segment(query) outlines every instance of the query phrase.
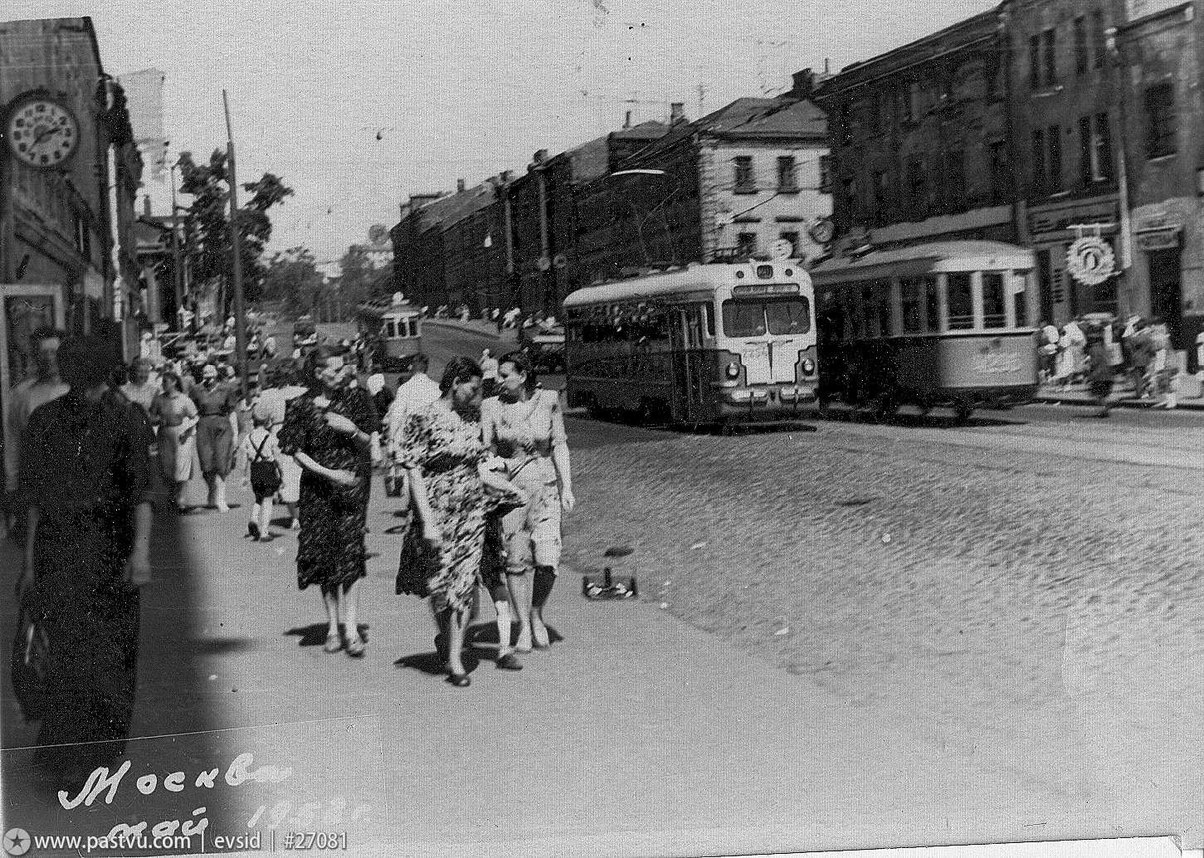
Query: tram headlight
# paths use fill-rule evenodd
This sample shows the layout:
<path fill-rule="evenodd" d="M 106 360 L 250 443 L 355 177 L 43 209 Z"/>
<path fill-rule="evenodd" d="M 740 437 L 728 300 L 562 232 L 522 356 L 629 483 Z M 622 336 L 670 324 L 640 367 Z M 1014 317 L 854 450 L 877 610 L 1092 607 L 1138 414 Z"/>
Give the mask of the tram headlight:
<path fill-rule="evenodd" d="M 804 375 L 812 375 L 815 371 L 815 364 L 810 358 L 804 358 L 801 363 L 801 369 Z"/>
<path fill-rule="evenodd" d="M 725 371 L 726 375 L 729 379 L 735 379 L 739 377 L 739 365 L 734 362 L 728 364 Z"/>

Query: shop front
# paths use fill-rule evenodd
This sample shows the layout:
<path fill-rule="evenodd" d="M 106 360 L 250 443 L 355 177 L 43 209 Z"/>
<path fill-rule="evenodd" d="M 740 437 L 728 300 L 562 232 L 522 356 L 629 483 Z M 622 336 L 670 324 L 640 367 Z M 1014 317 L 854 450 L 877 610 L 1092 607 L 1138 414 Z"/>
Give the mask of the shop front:
<path fill-rule="evenodd" d="M 1086 200 L 1052 202 L 1032 207 L 1027 213 L 1028 242 L 1035 252 L 1040 299 L 1040 317 L 1059 326 L 1090 313 L 1107 313 L 1124 316 L 1133 305 L 1133 299 L 1120 274 L 1119 250 L 1120 210 L 1116 198 L 1111 196 Z"/>

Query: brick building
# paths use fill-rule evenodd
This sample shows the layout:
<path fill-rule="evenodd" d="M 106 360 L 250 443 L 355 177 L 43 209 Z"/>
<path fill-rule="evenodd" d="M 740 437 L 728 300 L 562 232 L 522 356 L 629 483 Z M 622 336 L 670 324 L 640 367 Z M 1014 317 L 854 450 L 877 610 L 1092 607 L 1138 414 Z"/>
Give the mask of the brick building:
<path fill-rule="evenodd" d="M 993 9 L 877 57 L 848 66 L 821 86 L 815 100 L 828 113 L 832 156 L 833 217 L 839 245 L 862 244 L 869 238 L 876 247 L 890 247 L 931 240 L 968 239 L 1016 241 L 1013 206 L 1016 197 L 1011 168 L 1014 159 L 1009 151 L 1006 62 L 998 14 Z"/>
<path fill-rule="evenodd" d="M 821 170 L 827 151 L 827 128 L 823 114 L 810 100 L 811 73 L 801 72 L 792 91 L 775 99 L 742 98 L 696 121 L 672 123 L 670 131 L 617 164 L 619 175 L 603 175 L 578 190 L 578 243 L 583 283 L 616 275 L 624 268 L 715 259 L 767 250 L 770 242 L 783 237 L 792 242 L 799 257 L 814 255 L 819 249 L 806 234 L 810 226 L 830 213 L 830 202 L 822 188 Z"/>

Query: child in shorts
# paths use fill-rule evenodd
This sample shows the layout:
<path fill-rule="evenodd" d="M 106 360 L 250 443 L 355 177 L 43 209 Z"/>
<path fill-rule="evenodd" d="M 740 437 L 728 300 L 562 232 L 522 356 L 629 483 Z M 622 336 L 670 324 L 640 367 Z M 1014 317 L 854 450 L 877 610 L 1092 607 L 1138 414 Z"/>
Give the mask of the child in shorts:
<path fill-rule="evenodd" d="M 279 462 L 281 455 L 276 437 L 270 430 L 271 415 L 256 411 L 254 415 L 254 427 L 244 439 L 240 450 L 255 499 L 248 528 L 248 534 L 254 541 L 269 541 L 271 537 L 269 531 L 274 496 L 282 486 L 282 473 Z"/>

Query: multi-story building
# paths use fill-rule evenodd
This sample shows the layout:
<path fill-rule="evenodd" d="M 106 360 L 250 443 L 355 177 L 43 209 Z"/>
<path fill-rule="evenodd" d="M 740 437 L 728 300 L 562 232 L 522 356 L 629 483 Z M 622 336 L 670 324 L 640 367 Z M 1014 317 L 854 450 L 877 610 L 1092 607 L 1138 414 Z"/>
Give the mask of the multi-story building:
<path fill-rule="evenodd" d="M 772 240 L 785 239 L 793 243 L 796 257 L 814 256 L 820 249 L 808 235 L 809 227 L 830 214 L 830 202 L 823 190 L 822 171 L 828 146 L 825 116 L 811 100 L 811 73 L 799 72 L 791 92 L 774 99 L 742 98 L 696 121 L 671 123 L 669 132 L 630 154 L 612 173 L 597 178 L 579 190 L 577 243 L 583 283 L 616 275 L 624 268 L 716 259 L 768 250 Z"/>
<path fill-rule="evenodd" d="M 1133 237 L 1129 280 L 1134 297 L 1133 310 L 1166 319 L 1175 349 L 1187 350 L 1191 367 L 1195 370 L 1195 339 L 1204 327 L 1204 144 L 1204 126 L 1199 89 L 1204 59 L 1204 22 L 1199 17 L 1194 3 L 1130 0 L 1126 23 L 1117 29 L 1116 50 L 1122 78 L 1128 85 L 1123 128 L 1123 149 L 1127 171 Z"/>
<path fill-rule="evenodd" d="M 833 215 L 838 247 L 872 242 L 876 248 L 935 240 L 964 239 L 1015 240 L 1013 161 L 1009 146 L 1005 41 L 1000 32 L 998 14 L 992 9 L 875 58 L 846 67 L 822 84 L 815 100 L 828 114 L 832 167 Z"/>
<path fill-rule="evenodd" d="M 1011 125 L 1021 204 L 1018 214 L 1019 239 L 1036 251 L 1042 317 L 1059 323 L 1092 311 L 1123 312 L 1139 303 L 1122 277 L 1114 276 L 1096 284 L 1078 282 L 1068 271 L 1068 249 L 1079 236 L 1099 236 L 1110 244 L 1119 264 L 1125 243 L 1118 240 L 1123 223 L 1117 146 L 1122 92 L 1115 67 L 1109 55 L 1107 32 L 1124 21 L 1123 0 L 1006 0 L 999 10 L 1006 27 L 1012 95 Z"/>
<path fill-rule="evenodd" d="M 76 333 L 95 332 L 108 334 L 130 354 L 139 339 L 132 320 L 139 308 L 139 268 L 134 237 L 135 199 L 142 169 L 121 88 L 105 74 L 93 25 L 89 17 L 0 22 L 0 122 L 15 124 L 26 107 L 56 111 L 73 133 L 54 132 L 67 154 L 62 160 L 31 164 L 13 149 L 22 142 L 15 134 L 6 133 L 0 160 L 0 409 L 8 389 L 23 378 L 31 365 L 28 335 L 37 325 L 54 324 Z"/>

